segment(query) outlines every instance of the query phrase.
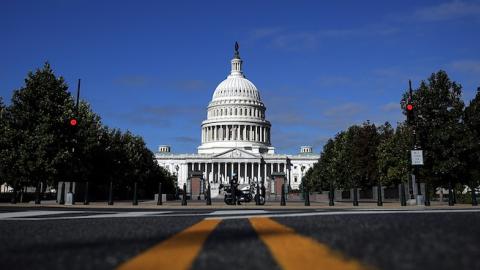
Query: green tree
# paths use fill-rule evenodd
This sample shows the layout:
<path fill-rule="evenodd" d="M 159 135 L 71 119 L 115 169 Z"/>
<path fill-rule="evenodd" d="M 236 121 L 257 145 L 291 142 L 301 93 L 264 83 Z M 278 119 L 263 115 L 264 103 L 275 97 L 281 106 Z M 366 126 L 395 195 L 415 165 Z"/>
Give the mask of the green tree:
<path fill-rule="evenodd" d="M 480 134 L 480 87 L 474 99 L 470 101 L 469 105 L 465 109 L 464 117 L 465 133 L 463 139 L 465 150 L 462 154 L 462 160 L 464 165 L 466 182 L 471 188 L 479 186 L 480 176 L 480 140 L 479 142 Z"/>
<path fill-rule="evenodd" d="M 64 124 L 67 130 L 64 134 L 60 135 L 68 147 L 64 153 L 59 155 L 59 157 L 56 161 L 55 166 L 58 172 L 58 180 L 63 180 L 79 182 L 85 182 L 94 177 L 94 167 L 98 165 L 95 154 L 99 154 L 95 151 L 99 146 L 99 138 L 102 131 L 102 124 L 99 116 L 92 111 L 89 104 L 82 100 L 79 104 L 78 112 L 69 110 L 68 114 L 76 117 L 77 123 L 76 127 L 69 126 L 68 120 Z"/>
<path fill-rule="evenodd" d="M 11 148 L 9 145 L 10 141 L 9 140 L 7 117 L 7 109 L 3 102 L 3 98 L 0 96 L 0 183 L 11 182 L 10 180 L 7 180 L 8 176 L 8 167 L 6 166 L 9 159 L 7 149 Z"/>
<path fill-rule="evenodd" d="M 35 73 L 30 72 L 25 80 L 25 85 L 14 92 L 9 110 L 10 121 L 9 126 L 10 132 L 9 137 L 12 142 L 6 150 L 10 159 L 7 164 L 18 166 L 15 177 L 7 178 L 8 181 L 22 181 L 21 185 L 28 185 L 35 186 L 41 181 L 53 182 L 58 175 L 56 165 L 67 151 L 67 144 L 62 138 L 66 131 L 65 123 L 68 117 L 66 113 L 73 108 L 73 101 L 67 90 L 68 88 L 62 77 L 57 78 L 47 62 L 42 69 L 38 69 Z M 18 183 L 10 183 L 15 185 Z"/>
<path fill-rule="evenodd" d="M 13 93 L 11 105 L 7 109 L 0 98 L 0 179 L 18 189 L 25 186 L 36 186 L 40 181 L 55 187 L 58 181 L 93 182 L 93 187 L 106 187 L 110 181 L 114 182 L 116 190 L 130 192 L 135 181 L 147 193 L 156 191 L 160 180 L 164 183 L 164 190 L 173 190 L 173 177 L 158 165 L 152 152 L 147 148 L 143 139 L 128 132 L 123 133 L 117 129 L 111 129 L 102 125 L 100 117 L 94 113 L 87 102 L 83 101 L 76 107 L 64 79 L 56 76 L 47 62 L 42 68 L 28 74 L 24 86 Z M 69 126 L 69 119 L 74 116 L 78 121 L 75 127 Z"/>
<path fill-rule="evenodd" d="M 105 127 L 100 129 L 100 132 L 93 150 L 93 166 L 90 178 L 96 182 L 99 186 L 107 187 L 109 182 L 112 181 L 114 186 L 114 193 L 118 197 L 126 197 L 131 196 L 134 183 L 137 182 L 140 196 L 152 196 L 157 191 L 159 182 L 162 182 L 162 189 L 166 192 L 173 192 L 174 188 L 173 184 L 174 180 L 173 176 L 159 166 L 155 159 L 154 155 L 146 146 L 142 138 L 134 135 L 129 132 L 122 133 L 119 129 L 109 129 Z"/>
<path fill-rule="evenodd" d="M 411 130 L 404 124 L 399 124 L 397 127 L 396 132 L 381 142 L 377 149 L 377 154 L 378 162 L 377 164 L 378 178 L 381 183 L 386 186 L 395 185 L 405 181 L 408 174 L 409 153 L 412 137 L 410 136 Z"/>
<path fill-rule="evenodd" d="M 431 183 L 437 186 L 445 186 L 449 181 L 458 182 L 462 168 L 460 157 L 460 150 L 463 149 L 462 142 L 462 119 L 464 104 L 461 99 L 462 89 L 461 85 L 451 80 L 445 71 L 440 70 L 429 77 L 427 81 L 422 81 L 419 87 L 413 94 L 413 103 L 415 110 L 415 120 L 419 146 L 424 150 L 424 165 L 421 171 L 421 176 Z M 405 104 L 409 93 L 405 93 L 402 100 L 402 107 L 405 114 Z"/>
<path fill-rule="evenodd" d="M 336 181 L 335 160 L 336 162 L 335 141 L 331 139 L 329 139 L 323 148 L 322 154 L 320 158 L 318 163 L 313 168 L 317 172 L 316 177 L 320 182 L 316 185 L 322 190 L 326 190 L 330 189 L 330 185 L 334 185 Z"/>
<path fill-rule="evenodd" d="M 346 131 L 343 149 L 342 148 L 344 159 L 343 163 L 345 166 L 346 186 L 355 188 L 366 187 L 370 187 L 376 183 L 377 173 L 377 147 L 380 141 L 380 137 L 377 130 L 376 126 L 367 121 L 361 126 L 353 125 Z"/>

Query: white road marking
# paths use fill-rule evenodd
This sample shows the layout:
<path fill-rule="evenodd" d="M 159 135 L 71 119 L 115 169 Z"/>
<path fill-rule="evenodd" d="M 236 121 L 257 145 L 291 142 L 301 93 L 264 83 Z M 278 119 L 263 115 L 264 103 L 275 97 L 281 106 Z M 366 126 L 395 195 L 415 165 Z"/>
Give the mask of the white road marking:
<path fill-rule="evenodd" d="M 0 213 L 0 220 L 20 220 L 25 221 L 48 220 L 61 220 L 84 219 L 107 218 L 147 217 L 151 216 L 166 217 L 184 217 L 205 216 L 205 219 L 245 219 L 257 217 L 296 217 L 319 216 L 348 215 L 388 214 L 408 214 L 449 213 L 467 213 L 480 212 L 480 209 L 449 209 L 427 210 L 423 209 L 409 210 L 398 209 L 396 210 L 364 210 L 357 209 L 353 210 L 329 211 L 323 211 L 319 210 L 311 212 L 286 212 L 275 213 L 275 211 L 257 210 L 222 210 L 204 213 L 186 213 L 170 211 L 146 211 L 124 212 L 117 212 L 107 213 L 100 211 L 103 214 L 93 214 L 96 211 L 28 211 L 18 212 Z M 37 217 L 35 216 L 62 214 L 71 214 L 73 213 L 91 213 L 93 215 L 75 216 Z"/>
<path fill-rule="evenodd" d="M 160 215 L 164 217 L 200 216 L 223 215 L 242 215 L 246 214 L 250 215 L 259 214 L 266 214 L 271 213 L 271 211 L 259 210 L 221 210 L 208 213 L 180 213 L 182 212 L 172 213 L 172 211 L 151 212 L 153 211 L 137 212 L 139 211 L 131 212 L 117 212 L 105 214 L 78 216 L 51 217 L 40 217 L 26 218 L 16 219 L 13 217 L 8 219 L 13 220 L 54 220 L 77 219 L 104 218 L 114 218 L 135 217 L 139 217 L 156 215 Z"/>
<path fill-rule="evenodd" d="M 218 210 L 220 211 L 215 211 L 208 214 L 209 215 L 233 215 L 238 214 L 236 215 L 249 214 L 263 214 L 268 213 L 271 211 L 261 210 Z"/>
<path fill-rule="evenodd" d="M 61 214 L 78 213 L 82 213 L 85 211 L 48 211 L 32 210 L 34 211 L 30 211 L 12 212 L 0 213 L 0 219 L 9 219 L 13 218 L 30 217 L 34 216 L 51 215 Z"/>
<path fill-rule="evenodd" d="M 21 218 L 21 219 L 16 216 L 11 216 L 13 217 L 5 219 L 12 220 L 30 220 L 28 221 L 37 220 L 54 220 L 77 219 L 84 219 L 107 218 L 113 218 L 136 217 L 140 217 L 170 213 L 172 211 L 159 211 L 155 212 L 149 211 L 143 212 L 116 212 L 105 214 L 90 215 L 80 216 L 74 216 L 52 217 L 43 217 Z M 43 212 L 45 213 L 34 215 L 29 215 L 31 216 L 44 215 L 48 215 L 54 212 L 70 213 L 78 213 L 80 212 L 85 213 L 88 211 L 37 211 L 39 212 Z M 15 214 L 14 212 L 10 214 Z"/>
<path fill-rule="evenodd" d="M 318 216 L 345 215 L 382 214 L 400 214 L 413 213 L 417 214 L 432 213 L 461 213 L 476 212 L 480 212 L 480 209 L 459 209 L 455 210 L 443 209 L 437 210 L 391 210 L 361 211 L 357 210 L 353 211 L 344 211 L 338 212 L 332 211 L 327 212 L 287 213 L 276 214 L 256 215 L 229 216 L 209 217 L 205 218 L 208 219 L 245 219 L 257 217 L 269 217 L 267 218 L 276 217 L 295 217 Z"/>

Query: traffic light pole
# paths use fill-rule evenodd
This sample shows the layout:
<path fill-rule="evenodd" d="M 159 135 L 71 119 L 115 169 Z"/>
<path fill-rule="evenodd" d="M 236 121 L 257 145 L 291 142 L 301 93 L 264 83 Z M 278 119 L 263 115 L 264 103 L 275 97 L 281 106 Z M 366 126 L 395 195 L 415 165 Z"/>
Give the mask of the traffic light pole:
<path fill-rule="evenodd" d="M 409 79 L 409 93 L 407 102 L 406 106 L 407 124 L 411 129 L 412 141 L 411 149 L 410 153 L 409 172 L 410 175 L 408 179 L 409 181 L 409 187 L 410 200 L 415 200 L 414 194 L 413 180 L 415 179 L 417 191 L 417 196 L 422 195 L 420 182 L 417 176 L 419 175 L 418 168 L 424 161 L 418 162 L 414 162 L 413 156 L 414 152 L 411 150 L 419 150 L 420 148 L 417 143 L 417 132 L 416 127 L 417 129 L 416 117 L 413 102 L 413 93 L 411 83 Z M 415 153 L 416 156 L 418 153 Z M 423 159 L 423 155 L 421 158 Z"/>
<path fill-rule="evenodd" d="M 75 107 L 74 117 L 71 118 L 69 122 L 70 125 L 73 130 L 72 147 L 72 154 L 71 159 L 72 167 L 72 171 L 75 171 L 75 164 L 74 160 L 75 152 L 75 148 L 77 141 L 76 137 L 77 135 L 77 130 L 79 111 L 79 105 L 80 91 L 81 79 L 78 79 L 77 91 L 77 95 Z M 74 179 L 70 179 L 69 186 L 69 193 L 71 197 L 71 204 L 75 204 L 75 198 L 73 190 Z M 88 204 L 88 197 L 86 201 Z"/>
<path fill-rule="evenodd" d="M 412 135 L 412 144 L 410 148 L 411 149 L 416 149 L 416 133 L 414 119 L 413 104 L 413 93 L 411 85 L 411 80 L 409 80 L 409 93 L 408 102 L 406 106 L 407 114 L 407 124 L 411 127 Z M 410 152 L 410 157 L 409 170 L 408 170 L 410 175 L 408 179 L 409 181 L 408 186 L 410 198 L 410 200 L 414 200 L 413 190 L 413 186 L 414 170 L 411 157 L 411 150 Z"/>

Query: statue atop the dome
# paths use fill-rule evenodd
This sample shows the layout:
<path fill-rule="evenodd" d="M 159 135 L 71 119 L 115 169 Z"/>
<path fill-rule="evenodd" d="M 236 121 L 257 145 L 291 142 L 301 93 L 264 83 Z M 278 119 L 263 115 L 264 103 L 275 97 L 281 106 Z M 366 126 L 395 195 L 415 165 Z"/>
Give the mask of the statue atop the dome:
<path fill-rule="evenodd" d="M 238 58 L 238 59 L 240 58 L 239 53 L 239 46 L 238 42 L 235 42 L 235 51 L 234 58 Z"/>

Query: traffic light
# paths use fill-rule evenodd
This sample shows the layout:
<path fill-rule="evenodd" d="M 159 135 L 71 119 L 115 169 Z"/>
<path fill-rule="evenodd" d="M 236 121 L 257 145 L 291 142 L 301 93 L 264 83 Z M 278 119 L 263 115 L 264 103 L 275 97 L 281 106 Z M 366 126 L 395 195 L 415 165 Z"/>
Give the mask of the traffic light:
<path fill-rule="evenodd" d="M 408 104 L 407 102 L 406 109 L 407 121 L 408 125 L 414 125 L 415 120 L 414 117 L 414 105 L 409 102 Z"/>
<path fill-rule="evenodd" d="M 409 81 L 409 90 L 406 105 L 405 109 L 406 107 L 407 124 L 411 126 L 415 124 L 415 118 L 414 120 L 415 115 L 414 112 L 413 97 L 413 93 L 410 79 Z"/>
<path fill-rule="evenodd" d="M 71 118 L 69 122 L 70 124 L 70 126 L 75 127 L 78 123 L 78 122 L 76 118 Z"/>

